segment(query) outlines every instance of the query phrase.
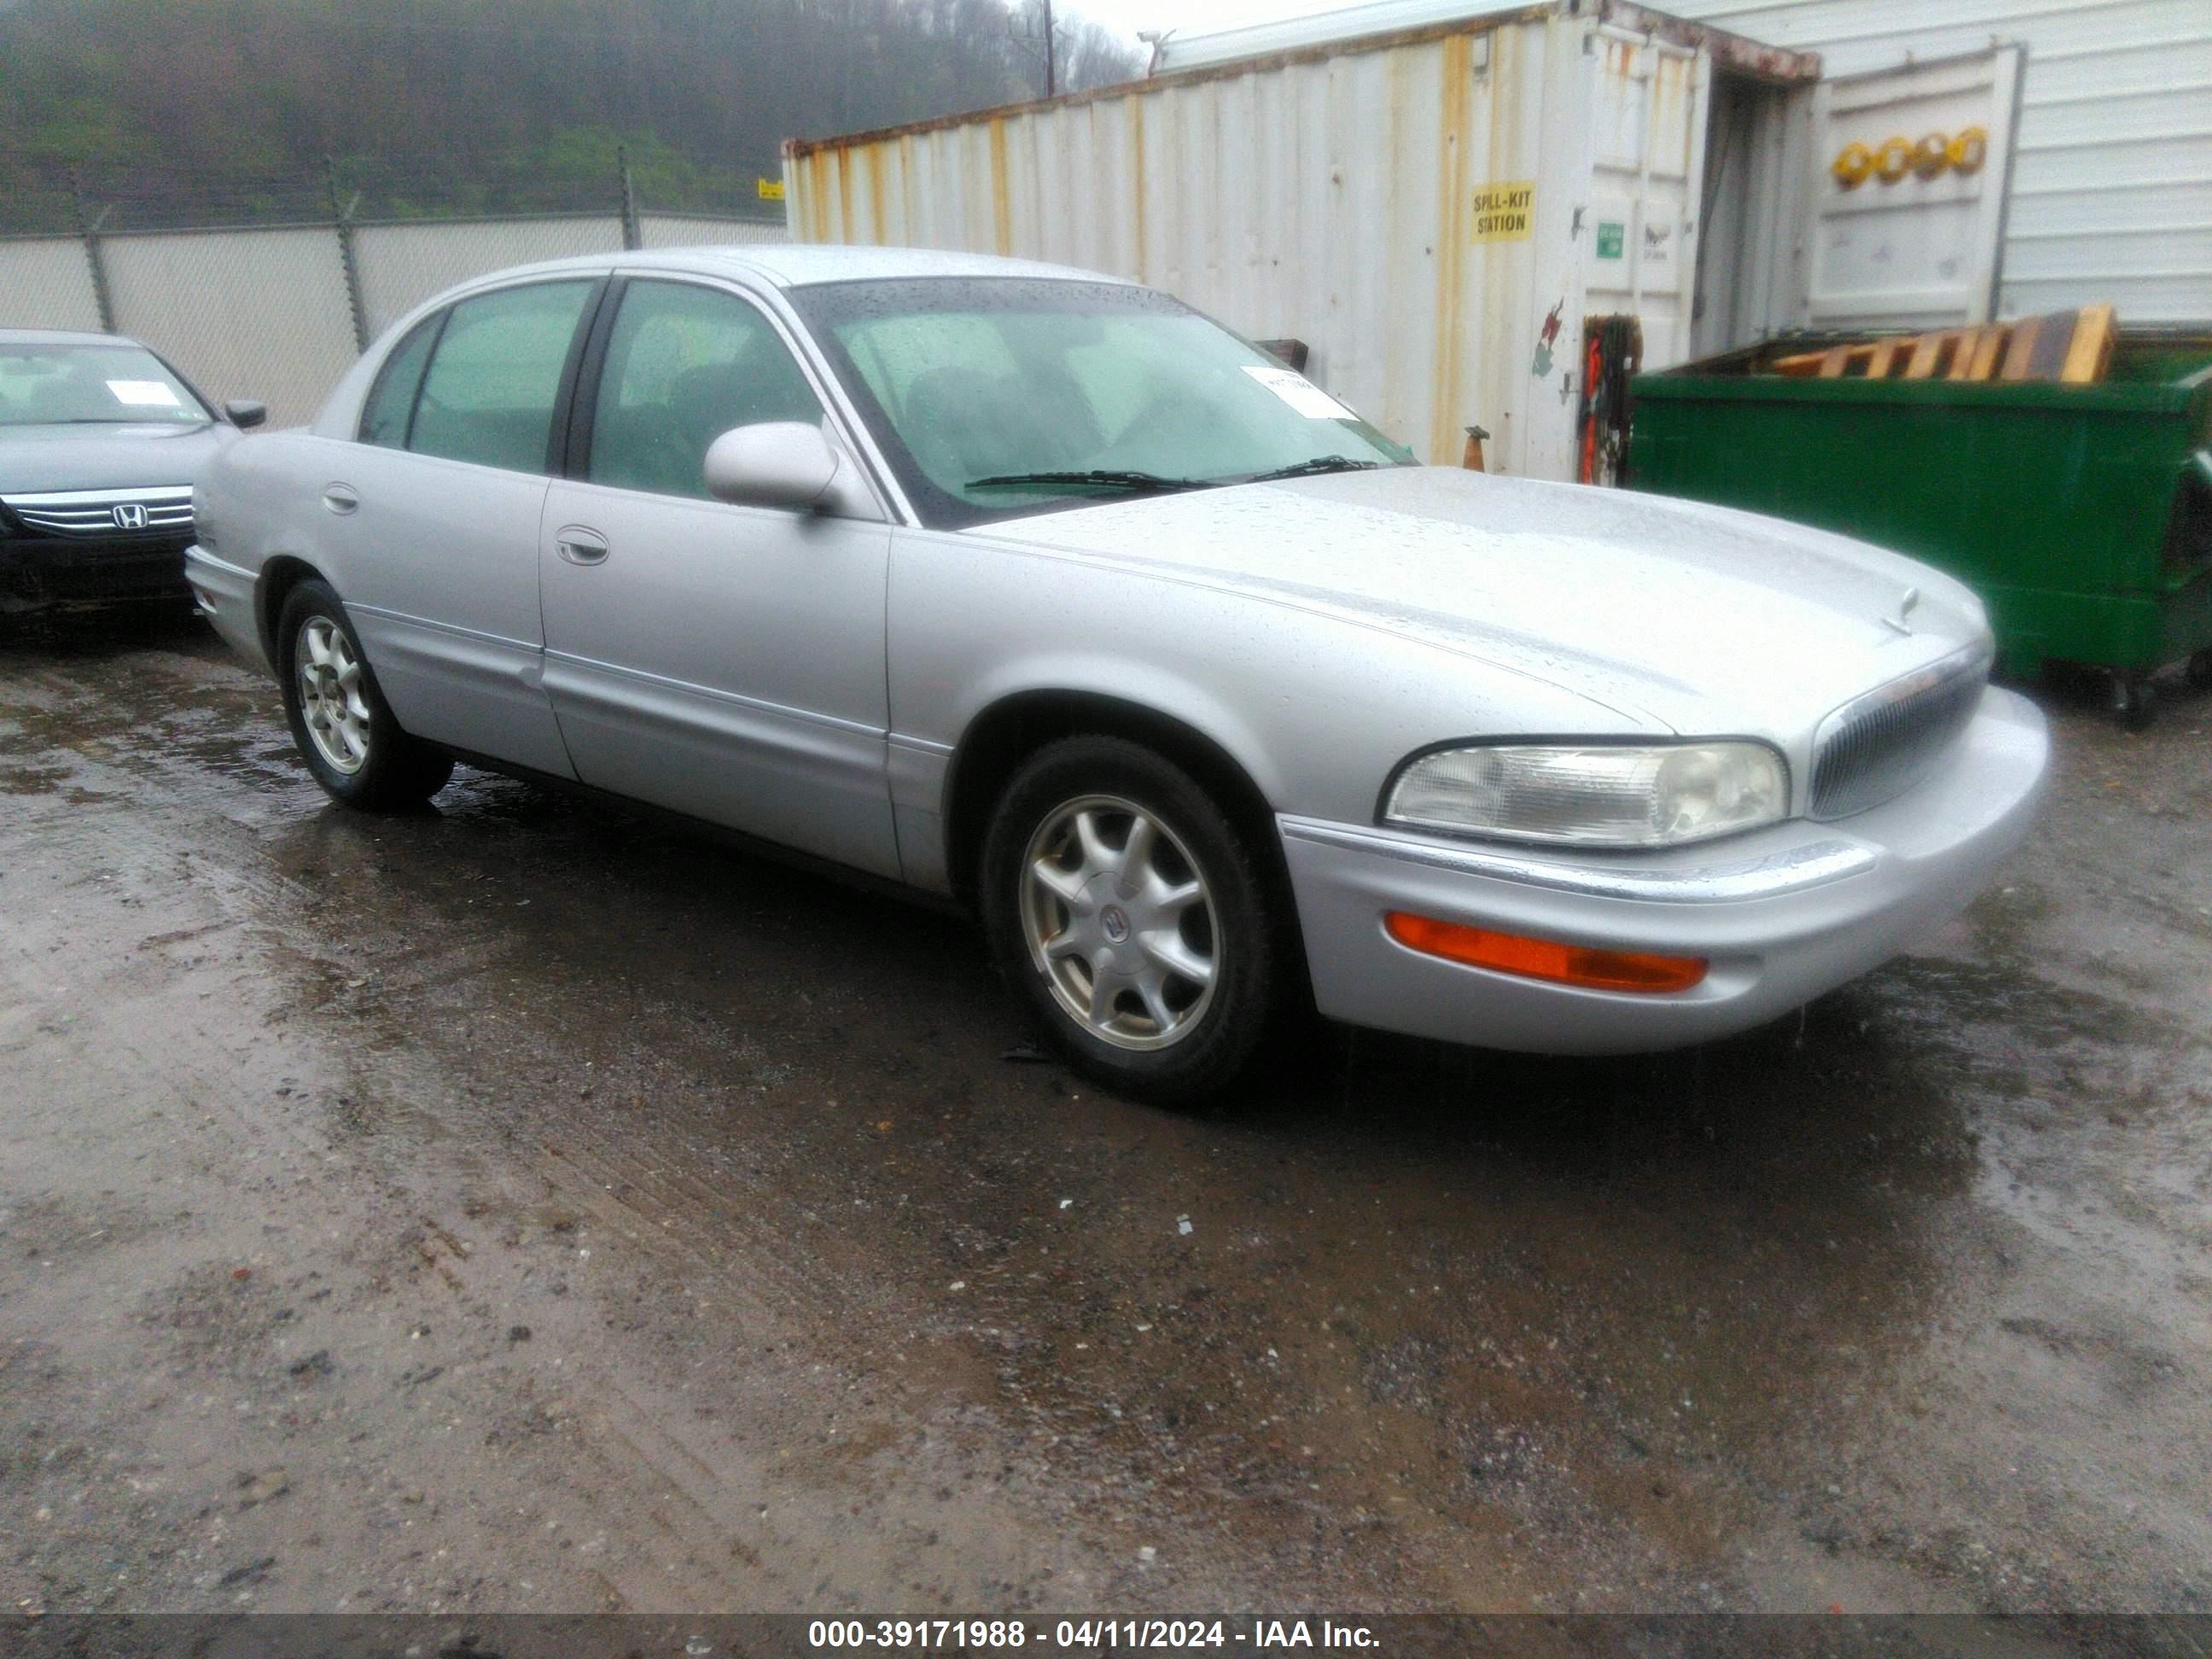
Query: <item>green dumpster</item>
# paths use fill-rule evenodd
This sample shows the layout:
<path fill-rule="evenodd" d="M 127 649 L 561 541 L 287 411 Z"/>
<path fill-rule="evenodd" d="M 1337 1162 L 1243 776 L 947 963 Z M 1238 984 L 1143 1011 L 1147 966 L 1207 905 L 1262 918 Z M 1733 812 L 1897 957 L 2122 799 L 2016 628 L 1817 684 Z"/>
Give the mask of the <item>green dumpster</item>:
<path fill-rule="evenodd" d="M 2106 379 L 2094 385 L 1781 377 L 1755 372 L 1772 357 L 1866 337 L 1796 336 L 1634 380 L 1630 487 L 1749 509 L 1839 532 L 1916 556 L 1968 582 L 1988 604 L 2006 673 L 2033 677 L 2048 659 L 2093 665 L 2113 674 L 2116 708 L 2132 721 L 2148 719 L 2151 672 L 2185 660 L 2198 684 L 2212 678 L 2212 329 L 2120 331 Z"/>

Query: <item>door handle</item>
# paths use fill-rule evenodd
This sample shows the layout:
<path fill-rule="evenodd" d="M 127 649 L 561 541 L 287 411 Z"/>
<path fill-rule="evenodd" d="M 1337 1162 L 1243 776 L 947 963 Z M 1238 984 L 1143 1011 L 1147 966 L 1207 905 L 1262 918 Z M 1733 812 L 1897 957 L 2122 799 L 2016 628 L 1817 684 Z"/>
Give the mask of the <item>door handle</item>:
<path fill-rule="evenodd" d="M 343 515 L 353 513 L 359 507 L 359 496 L 351 487 L 341 483 L 331 483 L 325 487 L 320 497 L 325 507 L 334 514 Z"/>
<path fill-rule="evenodd" d="M 599 564 L 607 558 L 610 549 L 606 539 L 599 532 L 583 526 L 565 526 L 556 532 L 555 549 L 565 561 L 581 566 Z"/>

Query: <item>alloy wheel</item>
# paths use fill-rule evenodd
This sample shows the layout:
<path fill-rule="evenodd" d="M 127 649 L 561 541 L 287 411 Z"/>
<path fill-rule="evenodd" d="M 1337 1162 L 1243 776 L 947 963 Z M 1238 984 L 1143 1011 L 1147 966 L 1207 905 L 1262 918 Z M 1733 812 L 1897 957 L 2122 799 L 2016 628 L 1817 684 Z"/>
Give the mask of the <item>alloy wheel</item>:
<path fill-rule="evenodd" d="M 368 757 L 371 716 L 362 682 L 362 666 L 343 630 L 330 617 L 309 617 L 299 631 L 295 659 L 302 716 L 310 738 L 321 758 L 338 772 L 349 775 L 359 771 Z"/>
<path fill-rule="evenodd" d="M 1123 1049 L 1164 1048 L 1192 1034 L 1212 1000 L 1222 967 L 1213 902 L 1203 873 L 1172 829 L 1135 802 L 1106 793 L 1072 799 L 1045 815 L 1031 837 L 1020 867 L 1020 920 L 1031 958 L 1063 1010 L 1093 1036 Z"/>

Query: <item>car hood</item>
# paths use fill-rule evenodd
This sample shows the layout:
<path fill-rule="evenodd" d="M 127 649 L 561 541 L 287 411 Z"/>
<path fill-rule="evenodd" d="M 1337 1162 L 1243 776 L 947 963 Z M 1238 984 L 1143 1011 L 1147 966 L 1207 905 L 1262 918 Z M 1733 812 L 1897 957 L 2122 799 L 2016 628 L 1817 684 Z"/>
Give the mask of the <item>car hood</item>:
<path fill-rule="evenodd" d="M 52 491 L 186 485 L 194 483 L 200 467 L 236 433 L 226 424 L 72 424 L 0 427 L 0 495 Z"/>
<path fill-rule="evenodd" d="M 1633 719 L 1681 731 L 1773 737 L 1792 746 L 1822 714 L 1854 695 L 1988 636 L 1982 605 L 1963 585 L 1922 564 L 1848 538 L 1752 514 L 1636 493 L 1426 467 L 1398 468 L 1133 499 L 994 525 L 983 532 L 1237 588 L 1475 656 L 1577 692 Z M 1905 632 L 1891 623 L 1909 587 L 1919 591 Z"/>

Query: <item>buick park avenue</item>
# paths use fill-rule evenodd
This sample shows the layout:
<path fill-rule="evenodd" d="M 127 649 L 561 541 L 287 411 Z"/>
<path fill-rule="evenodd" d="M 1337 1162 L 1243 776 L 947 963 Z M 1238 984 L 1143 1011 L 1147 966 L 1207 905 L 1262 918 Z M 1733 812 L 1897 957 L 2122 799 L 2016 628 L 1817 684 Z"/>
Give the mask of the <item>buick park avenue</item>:
<path fill-rule="evenodd" d="M 1222 1090 L 1302 1013 L 1465 1043 L 1567 1054 L 1695 1044 L 1765 1022 L 1881 963 L 1970 899 L 2026 830 L 2047 763 L 2040 715 L 1989 678 L 1992 635 L 1973 594 L 1935 570 L 1843 538 L 1711 507 L 1427 466 L 1322 389 L 1175 300 L 1128 283 L 1043 264 L 896 250 L 745 247 L 615 254 L 512 270 L 449 291 L 401 320 L 344 378 L 313 426 L 229 444 L 201 477 L 190 583 L 228 642 L 276 676 L 304 763 L 340 803 L 384 810 L 431 797 L 457 759 L 640 802 L 969 907 L 1007 980 L 1075 1066 L 1128 1095 L 1185 1102 Z"/>

